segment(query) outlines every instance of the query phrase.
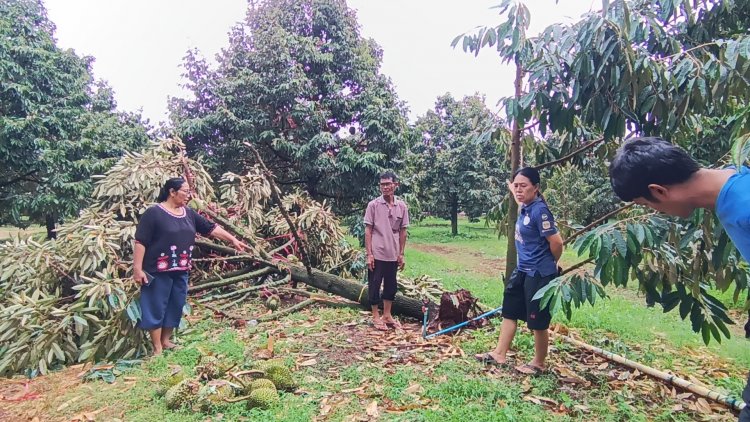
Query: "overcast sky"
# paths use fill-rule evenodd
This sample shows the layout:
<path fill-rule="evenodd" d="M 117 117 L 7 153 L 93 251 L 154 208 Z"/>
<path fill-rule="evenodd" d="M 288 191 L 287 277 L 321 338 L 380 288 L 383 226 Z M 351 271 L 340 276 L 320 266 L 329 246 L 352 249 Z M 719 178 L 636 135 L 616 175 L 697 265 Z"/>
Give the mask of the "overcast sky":
<path fill-rule="evenodd" d="M 167 100 L 169 96 L 184 96 L 181 65 L 187 49 L 198 48 L 204 56 L 212 59 L 227 43 L 227 33 L 232 26 L 243 19 L 247 4 L 247 0 L 45 0 L 50 19 L 56 24 L 58 45 L 95 58 L 93 69 L 96 78 L 107 80 L 114 89 L 119 108 L 132 111 L 141 109 L 153 124 L 166 120 Z M 501 0 L 349 0 L 348 4 L 356 10 L 363 35 L 374 39 L 384 50 L 382 72 L 393 80 L 400 98 L 408 103 L 411 120 L 431 108 L 437 96 L 449 91 L 457 98 L 477 92 L 487 95 L 487 105 L 494 109 L 499 98 L 512 94 L 513 70 L 501 64 L 497 56 L 488 50 L 477 57 L 449 46 L 455 35 L 471 30 L 477 26 L 498 23 L 497 11 L 488 9 Z M 532 21 L 532 32 L 537 32 L 554 22 L 568 22 L 601 4 L 598 0 L 538 0 L 528 0 Z"/>

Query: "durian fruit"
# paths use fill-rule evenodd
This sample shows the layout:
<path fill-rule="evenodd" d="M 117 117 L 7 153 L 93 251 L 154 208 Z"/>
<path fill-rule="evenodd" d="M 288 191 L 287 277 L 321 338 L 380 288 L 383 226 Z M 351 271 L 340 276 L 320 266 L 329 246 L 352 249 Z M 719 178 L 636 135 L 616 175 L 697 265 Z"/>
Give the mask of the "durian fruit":
<path fill-rule="evenodd" d="M 161 397 L 172 387 L 185 379 L 185 371 L 179 370 L 162 379 L 159 384 L 157 388 L 156 393 L 157 397 Z"/>
<path fill-rule="evenodd" d="M 225 403 L 227 399 L 234 397 L 234 390 L 232 386 L 229 382 L 222 380 L 214 380 L 201 387 L 198 393 L 197 401 L 199 409 L 205 412 L 217 406 Z"/>
<path fill-rule="evenodd" d="M 200 385 L 197 381 L 187 379 L 180 382 L 167 390 L 164 397 L 168 409 L 175 410 L 184 407 L 191 407 L 196 400 Z"/>
<path fill-rule="evenodd" d="M 275 389 L 267 388 L 260 388 L 251 392 L 247 400 L 248 407 L 253 408 L 267 409 L 275 404 L 279 403 L 280 399 L 278 393 Z"/>
<path fill-rule="evenodd" d="M 271 380 L 262 378 L 258 379 L 252 381 L 246 390 L 248 394 L 253 391 L 258 389 L 265 388 L 276 389 L 275 384 Z"/>
<path fill-rule="evenodd" d="M 255 362 L 254 367 L 256 369 L 264 371 L 267 368 L 275 366 L 287 367 L 285 360 L 280 358 L 273 358 L 275 359 L 260 360 Z"/>
<path fill-rule="evenodd" d="M 196 371 L 199 375 L 201 379 L 207 380 L 211 380 L 218 379 L 224 376 L 226 372 L 226 369 L 219 359 L 213 356 L 203 356 L 200 361 L 200 365 L 196 366 Z"/>
<path fill-rule="evenodd" d="M 287 366 L 285 366 L 282 360 L 274 359 L 272 360 L 262 361 L 257 365 L 257 369 L 265 372 L 264 378 L 271 380 L 278 390 L 293 390 L 297 386 L 292 373 Z"/>
<path fill-rule="evenodd" d="M 274 294 L 275 295 L 272 295 L 267 299 L 265 304 L 267 308 L 271 310 L 272 311 L 276 311 L 278 308 L 280 304 L 280 300 L 279 296 Z"/>

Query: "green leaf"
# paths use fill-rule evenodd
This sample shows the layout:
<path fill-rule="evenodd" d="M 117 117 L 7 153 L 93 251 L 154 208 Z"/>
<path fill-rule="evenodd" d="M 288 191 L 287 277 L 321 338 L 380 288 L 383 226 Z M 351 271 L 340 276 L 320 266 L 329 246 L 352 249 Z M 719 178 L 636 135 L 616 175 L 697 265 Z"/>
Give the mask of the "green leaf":
<path fill-rule="evenodd" d="M 663 296 L 663 313 L 667 313 L 674 309 L 680 303 L 680 299 L 677 292 L 673 291 Z"/>
<path fill-rule="evenodd" d="M 737 169 L 739 171 L 743 165 L 747 162 L 748 158 L 750 155 L 750 133 L 744 135 L 737 138 L 734 143 L 732 149 L 732 159 L 733 163 Z"/>
<path fill-rule="evenodd" d="M 724 322 L 724 321 L 715 318 L 713 322 L 717 328 L 722 332 L 727 339 L 730 339 L 731 337 L 730 331 L 729 331 Z M 722 341 L 717 338 L 718 342 Z"/>
<path fill-rule="evenodd" d="M 694 301 L 692 297 L 684 294 L 686 293 L 681 293 L 682 296 L 679 311 L 681 319 L 685 319 L 689 314 Z M 676 292 L 675 292 L 675 294 L 681 294 Z"/>
<path fill-rule="evenodd" d="M 645 230 L 642 224 L 636 224 L 635 223 L 634 228 L 636 239 L 640 245 L 641 244 L 643 243 L 645 239 Z"/>
<path fill-rule="evenodd" d="M 690 314 L 690 319 L 692 326 L 693 331 L 697 333 L 701 329 L 701 325 L 704 319 L 700 305 L 697 301 L 694 301 Z"/>
<path fill-rule="evenodd" d="M 710 328 L 709 324 L 705 321 L 700 325 L 700 330 L 704 344 L 707 345 L 710 343 L 711 335 Z"/>
<path fill-rule="evenodd" d="M 621 257 L 625 257 L 627 254 L 627 250 L 628 250 L 626 242 L 619 230 L 613 230 L 613 236 L 614 242 L 618 252 Z"/>

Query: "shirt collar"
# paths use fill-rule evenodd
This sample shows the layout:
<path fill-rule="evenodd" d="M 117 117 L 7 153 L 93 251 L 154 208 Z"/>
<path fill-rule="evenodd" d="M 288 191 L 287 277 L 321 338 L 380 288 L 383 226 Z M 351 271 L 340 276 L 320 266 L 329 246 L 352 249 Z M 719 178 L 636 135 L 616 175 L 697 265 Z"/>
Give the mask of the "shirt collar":
<path fill-rule="evenodd" d="M 524 204 L 521 206 L 521 210 L 524 214 L 536 204 L 542 202 L 542 201 L 541 197 L 537 197 L 536 199 L 529 204 L 528 205 Z"/>
<path fill-rule="evenodd" d="M 383 196 L 381 194 L 376 200 L 378 203 L 387 204 L 387 203 Z M 396 205 L 397 203 L 398 198 L 394 196 L 393 205 Z"/>

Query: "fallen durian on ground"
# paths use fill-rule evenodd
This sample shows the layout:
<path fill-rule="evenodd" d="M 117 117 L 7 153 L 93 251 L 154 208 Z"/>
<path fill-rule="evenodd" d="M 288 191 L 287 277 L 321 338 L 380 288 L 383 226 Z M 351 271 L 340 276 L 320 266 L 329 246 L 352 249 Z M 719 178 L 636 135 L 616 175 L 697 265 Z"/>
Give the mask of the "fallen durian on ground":
<path fill-rule="evenodd" d="M 157 388 L 156 393 L 157 397 L 161 397 L 165 395 L 168 390 L 177 384 L 185 379 L 185 372 L 181 370 L 176 372 L 161 380 Z"/>
<path fill-rule="evenodd" d="M 258 389 L 265 388 L 276 389 L 275 385 L 270 379 L 260 378 L 262 379 L 257 379 L 251 382 L 251 383 L 246 390 L 248 394 L 253 391 Z"/>
<path fill-rule="evenodd" d="M 202 411 L 207 411 L 214 407 L 224 404 L 226 400 L 232 398 L 235 394 L 233 385 L 227 381 L 223 380 L 214 380 L 201 387 L 199 391 L 197 400 L 199 409 Z"/>
<path fill-rule="evenodd" d="M 247 406 L 250 408 L 255 408 L 266 409 L 280 402 L 280 398 L 276 389 L 268 388 L 259 388 L 252 391 L 249 396 L 247 400 Z"/>
<path fill-rule="evenodd" d="M 183 380 L 167 390 L 165 394 L 165 401 L 168 409 L 174 410 L 186 407 L 191 407 L 196 401 L 198 397 L 198 393 L 201 385 L 195 380 Z"/>
<path fill-rule="evenodd" d="M 290 369 L 286 366 L 282 360 L 275 359 L 271 360 L 263 361 L 256 365 L 257 369 L 265 373 L 264 378 L 268 379 L 273 382 L 276 388 L 280 390 L 292 390 L 296 388 L 297 384 Z"/>

